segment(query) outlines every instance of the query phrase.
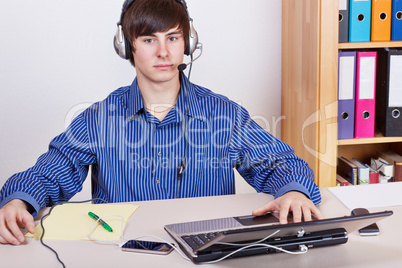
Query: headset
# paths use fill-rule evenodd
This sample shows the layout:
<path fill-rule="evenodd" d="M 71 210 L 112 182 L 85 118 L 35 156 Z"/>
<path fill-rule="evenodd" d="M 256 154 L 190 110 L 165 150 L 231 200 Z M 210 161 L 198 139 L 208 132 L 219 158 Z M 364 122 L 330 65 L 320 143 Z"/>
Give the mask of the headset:
<path fill-rule="evenodd" d="M 114 47 L 117 54 L 122 58 L 128 60 L 132 58 L 131 44 L 128 41 L 124 35 L 122 28 L 122 23 L 124 15 L 128 8 L 133 4 L 135 0 L 126 0 L 123 5 L 120 20 L 117 24 L 117 31 L 114 37 Z M 193 54 L 196 49 L 200 47 L 200 43 L 198 41 L 198 35 L 193 25 L 193 20 L 190 16 L 188 10 L 185 0 L 174 0 L 182 5 L 185 9 L 188 16 L 189 24 L 190 24 L 189 31 L 187 46 L 185 50 L 184 54 L 190 56 Z"/>

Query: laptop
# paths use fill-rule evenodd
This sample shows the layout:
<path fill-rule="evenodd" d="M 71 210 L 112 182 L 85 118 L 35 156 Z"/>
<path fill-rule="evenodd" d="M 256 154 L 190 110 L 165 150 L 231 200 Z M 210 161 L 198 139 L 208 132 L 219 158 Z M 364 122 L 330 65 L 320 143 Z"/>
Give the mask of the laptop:
<path fill-rule="evenodd" d="M 333 245 L 346 243 L 348 238 L 348 234 L 378 221 L 393 214 L 392 210 L 362 215 L 337 217 L 298 223 L 279 224 L 279 213 L 267 213 L 266 215 L 257 217 L 249 215 L 245 216 L 221 218 L 189 222 L 185 222 L 166 225 L 163 227 L 176 241 L 185 254 L 195 263 L 207 262 L 219 259 L 228 255 L 232 258 L 259 254 L 263 254 L 277 252 L 277 249 L 268 249 L 262 246 L 253 246 L 243 250 L 237 251 L 246 244 L 257 242 L 275 246 L 288 250 L 297 250 L 303 247 L 309 248 Z"/>

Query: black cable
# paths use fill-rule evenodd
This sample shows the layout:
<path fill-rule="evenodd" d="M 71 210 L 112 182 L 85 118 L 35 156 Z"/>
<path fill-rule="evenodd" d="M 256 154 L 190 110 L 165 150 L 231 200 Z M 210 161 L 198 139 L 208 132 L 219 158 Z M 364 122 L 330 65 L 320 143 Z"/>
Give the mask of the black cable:
<path fill-rule="evenodd" d="M 84 203 L 97 200 L 104 201 L 102 202 L 106 203 L 108 202 L 100 198 L 94 198 L 92 199 L 82 201 L 78 201 L 62 202 L 55 205 L 50 208 L 49 212 L 42 217 L 40 221 L 40 224 L 42 229 L 42 233 L 40 239 L 41 244 L 52 251 L 56 256 L 57 260 L 62 264 L 63 268 L 65 268 L 65 265 L 61 260 L 58 255 L 57 251 L 55 250 L 51 247 L 43 242 L 43 238 L 45 233 L 45 229 L 43 225 L 43 221 L 48 217 L 53 209 L 57 206 L 69 203 Z"/>
<path fill-rule="evenodd" d="M 188 148 L 188 143 L 186 129 L 187 117 L 189 106 L 189 99 L 188 101 L 189 95 L 189 91 L 190 79 L 192 68 L 193 56 L 191 53 L 190 59 L 191 57 L 190 68 L 188 74 L 187 80 L 187 84 L 185 89 L 186 97 L 186 105 L 185 112 L 183 120 L 183 132 L 185 143 L 185 147 L 184 152 L 183 159 L 179 168 L 178 177 L 177 189 L 176 198 L 180 198 L 180 192 L 182 175 L 184 171 L 185 168 Z"/>

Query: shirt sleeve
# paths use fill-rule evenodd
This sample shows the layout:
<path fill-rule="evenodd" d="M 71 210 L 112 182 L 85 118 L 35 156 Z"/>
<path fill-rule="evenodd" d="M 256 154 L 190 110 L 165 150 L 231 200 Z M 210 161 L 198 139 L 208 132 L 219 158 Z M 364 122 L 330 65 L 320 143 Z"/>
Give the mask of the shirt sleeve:
<path fill-rule="evenodd" d="M 319 190 L 314 181 L 314 176 L 313 172 L 306 162 L 295 155 L 293 149 L 288 145 L 271 135 L 251 119 L 247 111 L 238 105 L 237 113 L 234 125 L 230 147 L 230 154 L 237 170 L 247 182 L 259 192 L 264 192 L 272 194 L 277 198 L 290 191 L 298 191 L 303 193 L 316 204 L 320 202 L 321 198 Z"/>
<path fill-rule="evenodd" d="M 35 209 L 34 217 L 41 208 L 61 202 L 68 201 L 71 197 L 82 189 L 82 185 L 87 175 L 89 165 L 96 162 L 96 156 L 91 152 L 86 125 L 82 114 L 75 118 L 69 127 L 61 134 L 52 140 L 49 146 L 49 150 L 39 157 L 35 165 L 27 170 L 23 172 L 15 174 L 7 180 L 0 192 L 0 208 L 13 199 L 21 199 L 29 203 Z"/>

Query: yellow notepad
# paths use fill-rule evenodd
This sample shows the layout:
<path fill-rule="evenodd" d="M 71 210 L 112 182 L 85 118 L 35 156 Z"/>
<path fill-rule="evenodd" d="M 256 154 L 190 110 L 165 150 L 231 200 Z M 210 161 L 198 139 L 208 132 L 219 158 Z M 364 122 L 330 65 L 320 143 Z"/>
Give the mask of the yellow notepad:
<path fill-rule="evenodd" d="M 96 221 L 89 217 L 88 212 L 92 212 L 101 217 L 108 215 L 121 215 L 124 219 L 123 230 L 130 216 L 140 207 L 132 204 L 80 204 L 68 203 L 54 207 L 51 213 L 43 222 L 45 230 L 44 240 L 91 240 L 87 237 L 93 229 Z M 119 240 L 122 234 L 122 219 L 119 217 L 112 216 L 110 217 L 101 218 L 112 227 L 113 232 L 109 232 L 106 230 L 98 223 L 94 232 L 91 236 L 95 239 L 108 240 Z M 25 237 L 32 237 L 37 240 L 39 240 L 42 233 L 42 229 L 39 223 L 35 228 L 35 233 L 33 234 L 28 233 Z"/>

